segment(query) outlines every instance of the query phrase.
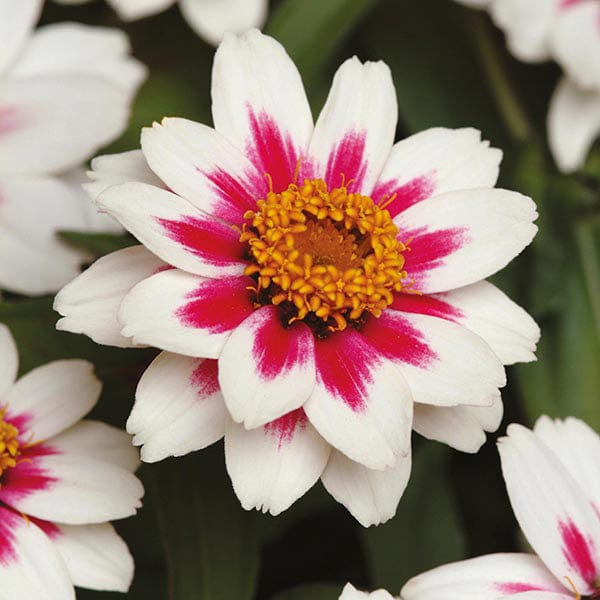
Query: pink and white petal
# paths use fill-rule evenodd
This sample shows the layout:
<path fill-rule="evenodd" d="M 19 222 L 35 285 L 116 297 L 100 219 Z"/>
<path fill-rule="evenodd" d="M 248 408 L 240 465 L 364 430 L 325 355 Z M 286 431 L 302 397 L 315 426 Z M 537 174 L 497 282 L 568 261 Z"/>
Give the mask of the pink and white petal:
<path fill-rule="evenodd" d="M 1 600 L 27 599 L 44 600 L 75 600 L 75 593 L 71 579 L 63 560 L 50 539 L 40 528 L 19 514 L 0 506 L 0 577 L 2 584 L 0 595 Z"/>
<path fill-rule="evenodd" d="M 127 35 L 120 30 L 74 23 L 56 23 L 40 27 L 35 31 L 11 72 L 11 77 L 22 79 L 40 76 L 70 74 L 95 75 L 107 80 L 120 89 L 131 98 L 135 93 L 146 76 L 146 68 L 136 60 L 130 57 L 131 49 Z"/>
<path fill-rule="evenodd" d="M 480 131 L 471 128 L 449 129 L 440 127 L 427 130 L 411 136 L 395 144 L 372 194 L 373 199 L 377 202 L 385 198 L 396 196 L 387 208 L 392 218 L 410 206 L 430 197 L 451 191 L 476 188 L 492 188 L 496 183 L 503 152 L 495 148 L 491 148 L 488 141 L 482 141 Z"/>
<path fill-rule="evenodd" d="M 21 294 L 39 295 L 54 292 L 77 275 L 84 258 L 84 254 L 66 245 L 56 234 L 61 230 L 79 230 L 82 223 L 81 215 L 78 211 L 81 200 L 80 195 L 60 180 L 50 178 L 0 179 L 0 287 Z"/>
<path fill-rule="evenodd" d="M 93 458 L 118 466 L 133 473 L 140 466 L 139 452 L 132 444 L 131 436 L 122 430 L 99 421 L 89 420 L 83 420 L 51 439 L 51 447 L 60 454 Z"/>
<path fill-rule="evenodd" d="M 248 430 L 260 427 L 302 406 L 311 394 L 315 384 L 314 336 L 308 326 L 301 322 L 296 323 L 289 327 L 284 327 L 275 306 L 269 305 L 256 310 L 239 325 L 226 342 L 219 358 L 219 380 L 226 406 L 235 422 L 242 423 Z"/>
<path fill-rule="evenodd" d="M 227 469 L 235 491 L 244 509 L 250 510 L 254 508 L 277 515 L 285 510 L 312 487 L 316 483 L 327 463 L 331 448 L 313 427 L 302 410 L 298 409 L 264 426 L 248 431 L 241 425 L 232 422 L 225 435 L 225 455 Z"/>
<path fill-rule="evenodd" d="M 386 590 L 377 590 L 373 592 L 363 592 L 358 590 L 348 582 L 344 588 L 340 597 L 339 600 L 395 600 Z"/>
<path fill-rule="evenodd" d="M 312 116 L 299 72 L 281 44 L 256 30 L 251 30 L 242 35 L 226 34 L 215 55 L 212 79 L 213 118 L 216 130 L 227 138 L 250 159 L 260 175 L 269 174 L 275 193 L 284 190 L 292 183 L 299 159 L 304 159 L 313 128 Z M 265 178 L 262 187 L 263 194 L 267 193 L 269 187 Z"/>
<path fill-rule="evenodd" d="M 127 592 L 132 582 L 134 571 L 134 562 L 127 546 L 110 523 L 103 523 L 92 525 L 56 525 L 57 533 L 51 537 L 54 545 L 63 559 L 74 585 L 88 589 L 100 591 L 110 591 Z"/>
<path fill-rule="evenodd" d="M 122 326 L 117 319 L 119 308 L 125 296 L 140 282 L 165 268 L 164 262 L 140 245 L 127 248 L 114 252 L 101 258 L 62 289 L 54 299 L 54 309 L 63 317 L 55 324 L 58 330 L 86 334 L 98 343 L 122 347 L 130 347 L 134 345 L 132 340 L 121 335 Z"/>
<path fill-rule="evenodd" d="M 150 168 L 142 151 L 135 150 L 116 154 L 98 156 L 91 161 L 91 170 L 86 173 L 91 181 L 82 186 L 94 201 L 104 190 L 114 185 L 130 182 L 141 182 L 157 187 L 164 187 L 164 183 L 158 178 Z"/>
<path fill-rule="evenodd" d="M 167 9 L 174 4 L 176 0 L 108 0 L 109 3 L 118 14 L 119 18 L 125 21 L 132 21 L 160 13 Z"/>
<path fill-rule="evenodd" d="M 550 105 L 547 122 L 550 149 L 560 170 L 565 173 L 570 173 L 580 169 L 584 165 L 589 151 L 594 141 L 600 133 L 600 92 L 596 90 L 585 90 L 576 85 L 573 81 L 564 77 L 559 83 L 553 95 Z"/>
<path fill-rule="evenodd" d="M 430 295 L 397 294 L 392 307 L 403 312 L 423 314 L 446 319 L 461 324 L 484 339 L 505 365 L 535 360 L 535 349 L 540 336 L 540 329 L 530 315 L 495 286 L 487 281 L 480 282 L 445 293 Z"/>
<path fill-rule="evenodd" d="M 9 420 L 18 422 L 17 428 L 24 437 L 34 436 L 29 442 L 39 442 L 48 439 L 75 424 L 95 406 L 101 392 L 102 385 L 94 373 L 94 366 L 87 361 L 76 359 L 54 361 L 33 369 L 18 380 L 4 396 L 3 402 L 7 407 L 7 416 Z"/>
<path fill-rule="evenodd" d="M 413 430 L 428 439 L 444 443 L 458 450 L 469 453 L 477 453 L 486 440 L 486 432 L 495 432 L 500 425 L 503 414 L 503 404 L 499 393 L 493 399 L 492 406 L 467 406 L 443 407 L 415 403 L 414 410 Z"/>
<path fill-rule="evenodd" d="M 498 597 L 513 596 L 521 592 L 541 591 L 558 594 L 565 593 L 565 600 L 571 597 L 538 557 L 530 554 L 518 554 L 493 554 L 441 566 L 421 574 L 408 581 L 401 591 L 402 600 L 437 600 L 441 597 L 445 600 L 479 600 Z M 552 596 L 547 600 L 553 600 Z"/>
<path fill-rule="evenodd" d="M 44 520 L 74 525 L 94 524 L 132 516 L 140 506 L 144 491 L 141 482 L 129 471 L 113 464 L 85 456 L 52 454 L 53 449 L 51 445 L 47 448 L 37 448 L 23 454 L 27 461 L 22 461 L 15 467 L 5 472 L 3 485 L 0 491 L 0 500 L 19 512 Z"/>
<path fill-rule="evenodd" d="M 340 503 L 344 505 L 363 527 L 384 523 L 395 516 L 399 502 L 409 481 L 411 470 L 411 453 L 398 459 L 396 465 L 384 471 L 373 470 L 351 460 L 343 454 L 334 450 L 321 477 L 323 483 L 328 492 Z"/>
<path fill-rule="evenodd" d="M 556 9 L 560 0 L 528 0 L 524 2 L 520 0 L 494 0 L 491 4 L 491 14 L 497 26 L 505 32 L 509 49 L 517 58 L 525 62 L 541 62 L 551 58 L 551 32 Z"/>
<path fill-rule="evenodd" d="M 0 40 L 2 40 L 2 53 L 0 57 L 0 74 L 11 66 L 26 44 L 39 17 L 44 0 L 22 0 L 16 4 L 13 0 L 0 0 Z M 0 109 L 0 133 L 2 130 L 1 110 Z"/>
<path fill-rule="evenodd" d="M 212 0 L 180 0 L 179 5 L 182 13 L 186 20 L 198 35 L 213 45 L 218 45 L 226 32 L 241 33 L 251 28 L 261 28 L 266 19 L 268 7 L 267 0 L 220 0 L 217 4 Z"/>
<path fill-rule="evenodd" d="M 240 277 L 217 279 L 204 279 L 173 268 L 157 274 L 136 285 L 123 301 L 119 313 L 119 319 L 123 326 L 122 335 L 132 338 L 133 343 L 149 345 L 180 354 L 208 358 L 218 358 L 227 339 L 233 331 L 254 309 L 248 287 L 254 283 L 249 277 Z"/>
<path fill-rule="evenodd" d="M 397 365 L 410 388 L 415 402 L 440 406 L 472 405 L 479 406 L 490 406 L 498 392 L 498 388 L 503 387 L 506 381 L 503 365 L 484 340 L 464 327 L 446 320 L 426 315 L 412 314 L 389 310 L 383 313 L 379 319 L 369 318 L 360 332 L 376 352 L 381 356 Z"/>
<path fill-rule="evenodd" d="M 328 98 L 318 118 L 309 149 L 310 160 L 314 162 L 315 173 L 326 181 L 330 189 L 342 186 L 348 181 L 350 190 L 370 195 L 391 152 L 397 121 L 397 105 L 396 94 L 390 70 L 382 61 L 362 63 L 355 57 L 344 62 L 336 72 Z"/>
<path fill-rule="evenodd" d="M 134 435 L 134 445 L 142 445 L 141 454 L 144 462 L 155 462 L 170 456 L 180 456 L 206 447 L 221 439 L 230 420 L 218 383 L 216 361 L 197 359 L 163 352 L 153 362 L 144 373 L 137 387 L 135 403 L 127 423 L 127 430 Z"/>
<path fill-rule="evenodd" d="M 2 109 L 12 109 L 13 116 L 10 126 L 1 132 L 0 157 L 3 172 L 35 174 L 55 173 L 75 167 L 101 147 L 113 140 L 125 129 L 129 115 L 129 98 L 118 87 L 103 78 L 81 74 L 63 74 L 25 79 L 10 79 L 2 84 Z"/>
<path fill-rule="evenodd" d="M 600 4 L 594 0 L 565 0 L 557 11 L 551 34 L 551 44 L 554 58 L 561 65 L 567 76 L 579 86 L 585 89 L 600 89 Z"/>
<path fill-rule="evenodd" d="M 246 157 L 222 135 L 210 127 L 181 118 L 164 118 L 161 123 L 154 123 L 152 127 L 142 130 L 142 149 L 150 167 L 173 192 L 183 197 L 196 207 L 217 218 L 239 225 L 243 222 L 245 212 L 256 207 L 256 202 L 261 196 L 265 180 Z"/>
<path fill-rule="evenodd" d="M 532 222 L 537 218 L 536 206 L 531 199 L 518 193 L 499 189 L 476 189 L 450 192 L 425 200 L 412 206 L 393 219 L 399 230 L 399 239 L 409 244 L 410 250 L 404 254 L 409 286 L 425 294 L 446 291 L 474 283 L 491 275 L 504 267 L 530 243 L 538 229 Z"/>
<path fill-rule="evenodd" d="M 3 406 L 3 396 L 12 386 L 16 380 L 19 363 L 19 357 L 15 341 L 8 327 L 4 324 L 0 324 L 0 355 L 2 359 L 0 362 L 0 406 Z"/>
<path fill-rule="evenodd" d="M 543 441 L 555 454 L 584 491 L 596 511 L 600 516 L 600 437 L 590 426 L 578 419 L 571 417 L 564 420 L 553 420 L 546 416 L 542 416 L 537 421 L 533 430 L 537 437 Z"/>
<path fill-rule="evenodd" d="M 411 392 L 399 368 L 380 354 L 357 332 L 347 329 L 315 343 L 316 369 L 316 385 L 304 408 L 309 419 L 320 434 L 335 448 L 351 459 L 371 469 L 383 470 L 393 466 L 410 452 L 413 398 Z"/>
<path fill-rule="evenodd" d="M 132 182 L 110 187 L 97 198 L 97 204 L 112 215 L 142 243 L 151 251 L 166 262 L 188 272 L 209 277 L 242 274 L 245 264 L 243 257 L 244 247 L 239 241 L 239 232 L 231 226 L 216 220 L 199 210 L 181 197 L 166 190 L 138 182 Z"/>
<path fill-rule="evenodd" d="M 557 579 L 563 580 L 568 576 L 581 595 L 588 595 L 594 592 L 592 585 L 600 573 L 600 520 L 589 502 L 587 494 L 570 474 L 567 468 L 550 448 L 543 443 L 533 432 L 519 425 L 511 424 L 507 431 L 507 437 L 501 438 L 498 443 L 503 473 L 513 510 L 522 530 L 531 546 Z"/>

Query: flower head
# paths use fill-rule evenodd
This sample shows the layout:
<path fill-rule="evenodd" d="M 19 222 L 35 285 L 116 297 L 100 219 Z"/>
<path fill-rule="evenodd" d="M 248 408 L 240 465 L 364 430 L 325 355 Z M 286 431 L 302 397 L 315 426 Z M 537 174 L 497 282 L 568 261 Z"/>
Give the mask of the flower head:
<path fill-rule="evenodd" d="M 93 375 L 92 364 L 79 360 L 56 361 L 33 370 L 15 382 L 18 360 L 14 342 L 7 328 L 0 324 L 0 490 L 0 573 L 3 595 L 8 598 L 75 598 L 73 585 L 99 590 L 127 591 L 133 576 L 133 561 L 126 546 L 108 521 L 133 515 L 141 505 L 142 485 L 133 474 L 140 461 L 126 433 L 99 422 L 80 419 L 92 409 L 100 394 L 101 384 Z"/>
<path fill-rule="evenodd" d="M 468 451 L 476 451 L 485 439 L 485 431 L 497 428 L 503 410 L 498 389 L 506 381 L 502 364 L 532 359 L 539 329 L 527 314 L 483 278 L 500 269 L 532 240 L 536 213 L 532 200 L 513 192 L 493 189 L 501 156 L 473 130 L 432 129 L 393 145 L 397 116 L 395 91 L 387 65 L 348 60 L 338 70 L 328 99 L 315 126 L 298 72 L 280 44 L 254 30 L 240 37 L 228 35 L 217 52 L 213 74 L 214 128 L 172 117 L 143 131 L 141 151 L 94 160 L 90 190 L 100 204 L 144 244 L 104 257 L 58 294 L 59 328 L 88 334 L 99 342 L 120 345 L 153 345 L 165 350 L 143 375 L 128 426 L 148 462 L 202 448 L 224 436 L 227 468 L 244 507 L 282 512 L 321 477 L 327 489 L 365 525 L 384 521 L 393 515 L 410 473 L 410 428 Z"/>
<path fill-rule="evenodd" d="M 582 421 L 572 418 L 563 421 L 540 417 L 532 431 L 518 425 L 509 426 L 507 436 L 498 442 L 504 478 L 511 504 L 522 531 L 536 554 L 495 554 L 440 567 L 416 577 L 407 583 L 400 594 L 404 600 L 494 599 L 509 596 L 558 600 L 600 598 L 600 471 L 600 437 Z"/>
<path fill-rule="evenodd" d="M 34 30 L 43 2 L 39 0 L 0 0 L 0 288 L 23 294 L 41 294 L 55 291 L 76 275 L 87 256 L 63 243 L 56 235 L 58 231 L 121 231 L 120 226 L 113 220 L 89 208 L 90 202 L 81 191 L 75 169 L 101 147 L 114 140 L 124 130 L 135 91 L 145 76 L 144 66 L 129 57 L 129 45 L 125 34 L 116 30 L 71 23 L 46 25 Z"/>

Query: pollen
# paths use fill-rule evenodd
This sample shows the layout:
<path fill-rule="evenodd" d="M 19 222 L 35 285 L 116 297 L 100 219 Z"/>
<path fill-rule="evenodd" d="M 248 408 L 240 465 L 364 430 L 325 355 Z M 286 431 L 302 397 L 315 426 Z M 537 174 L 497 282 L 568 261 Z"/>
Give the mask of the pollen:
<path fill-rule="evenodd" d="M 244 272 L 256 281 L 257 300 L 259 304 L 271 303 L 282 307 L 289 323 L 302 319 L 331 331 L 345 329 L 350 322 L 359 321 L 369 314 L 378 317 L 393 301 L 393 292 L 399 292 L 406 277 L 403 253 L 408 247 L 397 239 L 399 232 L 386 207 L 394 197 L 376 204 L 370 197 L 348 192 L 346 185 L 330 190 L 324 180 L 304 180 L 303 185 L 291 184 L 281 193 L 269 192 L 266 198 L 257 201 L 257 210 L 246 212 L 240 240 L 247 244 L 250 263 Z"/>
<path fill-rule="evenodd" d="M 17 428 L 4 420 L 6 409 L 0 409 L 0 478 L 7 469 L 8 469 L 16 466 L 18 458 L 20 454 L 20 444 L 18 439 L 19 433 Z"/>

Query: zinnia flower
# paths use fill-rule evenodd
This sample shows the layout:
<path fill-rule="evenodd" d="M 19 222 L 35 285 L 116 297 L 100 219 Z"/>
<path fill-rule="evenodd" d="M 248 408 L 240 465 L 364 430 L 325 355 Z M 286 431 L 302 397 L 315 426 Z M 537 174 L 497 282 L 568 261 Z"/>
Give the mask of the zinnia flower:
<path fill-rule="evenodd" d="M 133 95 L 145 74 L 143 66 L 130 58 L 127 37 L 119 31 L 70 23 L 48 25 L 32 31 L 42 6 L 42 0 L 0 0 L 0 288 L 26 294 L 40 294 L 54 292 L 77 275 L 86 256 L 64 244 L 55 234 L 61 230 L 89 231 L 121 229 L 113 220 L 89 210 L 89 200 L 73 180 L 71 171 L 100 148 L 117 137 L 125 128 Z"/>
<path fill-rule="evenodd" d="M 511 504 L 522 531 L 536 554 L 494 554 L 440 567 L 416 577 L 407 583 L 400 595 L 405 600 L 490 600 L 507 596 L 536 600 L 600 599 L 600 449 L 600 438 L 591 428 L 578 419 L 552 420 L 544 416 L 537 421 L 533 432 L 519 425 L 509 425 L 507 437 L 501 438 L 498 444 L 504 477 Z"/>
<path fill-rule="evenodd" d="M 179 5 L 183 16 L 196 33 L 209 43 L 216 45 L 221 41 L 224 33 L 228 31 L 239 33 L 253 27 L 261 27 L 266 19 L 268 8 L 268 0 L 179 0 Z M 120 18 L 126 21 L 131 21 L 160 13 L 175 4 L 178 0 L 108 0 L 109 4 L 117 13 Z M 91 0 L 54 0 L 62 4 L 84 4 Z"/>
<path fill-rule="evenodd" d="M 325 487 L 364 525 L 392 517 L 409 476 L 411 425 L 423 435 L 475 452 L 485 440 L 485 431 L 497 428 L 503 411 L 498 388 L 506 383 L 502 363 L 532 359 L 539 329 L 527 314 L 483 278 L 503 267 L 530 242 L 536 231 L 534 202 L 518 193 L 494 189 L 501 155 L 473 130 L 432 129 L 393 145 L 397 116 L 395 89 L 387 65 L 350 59 L 339 68 L 327 101 L 315 126 L 299 74 L 279 43 L 255 30 L 240 37 L 228 34 L 217 52 L 213 72 L 213 128 L 173 117 L 142 132 L 142 151 L 96 159 L 91 190 L 103 209 L 114 216 L 144 244 L 105 256 L 57 295 L 55 307 L 64 316 L 57 328 L 87 334 L 100 343 L 156 346 L 164 350 L 142 377 L 128 427 L 147 462 L 200 449 L 225 436 L 226 465 L 242 505 L 280 513 L 322 477 Z"/>
<path fill-rule="evenodd" d="M 540 62 L 553 59 L 561 66 L 565 74 L 559 83 L 551 101 L 548 117 L 548 131 L 550 148 L 559 167 L 564 172 L 573 172 L 583 165 L 590 147 L 600 132 L 600 25 L 600 0 L 489 0 L 485 3 L 474 0 L 457 0 L 472 6 L 488 7 L 497 25 L 506 33 L 508 46 L 515 56 L 524 62 Z"/>
<path fill-rule="evenodd" d="M 80 419 L 92 409 L 100 395 L 101 383 L 94 377 L 92 365 L 82 360 L 59 360 L 33 370 L 15 382 L 18 364 L 17 350 L 7 328 L 0 324 L 0 515 L 0 598 L 13 600 L 76 599 L 73 585 L 98 590 L 127 591 L 133 575 L 133 560 L 125 544 L 108 521 L 133 515 L 141 505 L 142 485 L 133 473 L 140 462 L 126 433 L 99 422 Z"/>

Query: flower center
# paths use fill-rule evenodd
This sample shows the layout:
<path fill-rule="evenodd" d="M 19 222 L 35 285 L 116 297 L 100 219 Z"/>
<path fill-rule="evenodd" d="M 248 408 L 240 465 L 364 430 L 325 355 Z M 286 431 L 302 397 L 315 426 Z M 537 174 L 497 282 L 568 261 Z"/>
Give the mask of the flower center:
<path fill-rule="evenodd" d="M 17 428 L 4 420 L 6 409 L 0 409 L 0 478 L 7 469 L 17 466 L 17 458 L 20 453 L 20 444 L 18 438 L 19 432 Z"/>
<path fill-rule="evenodd" d="M 345 185 L 329 191 L 324 180 L 305 180 L 302 187 L 294 183 L 281 193 L 270 192 L 266 198 L 257 201 L 257 211 L 247 211 L 240 241 L 247 243 L 251 262 L 244 271 L 255 279 L 258 305 L 271 303 L 282 308 L 288 324 L 302 319 L 321 332 L 344 330 L 350 322 L 360 322 L 367 312 L 377 317 L 393 302 L 393 293 L 402 290 L 402 282 L 406 277 L 403 252 L 408 248 L 397 239 L 398 231 L 385 207 L 393 198 L 376 205 L 370 197 L 347 191 Z"/>

